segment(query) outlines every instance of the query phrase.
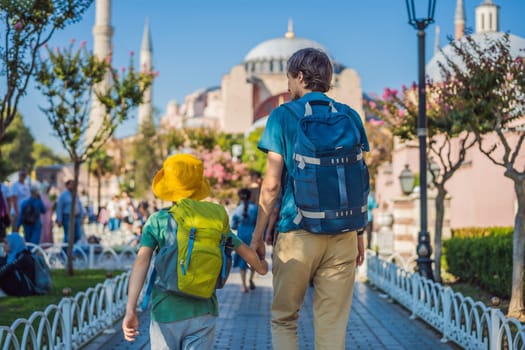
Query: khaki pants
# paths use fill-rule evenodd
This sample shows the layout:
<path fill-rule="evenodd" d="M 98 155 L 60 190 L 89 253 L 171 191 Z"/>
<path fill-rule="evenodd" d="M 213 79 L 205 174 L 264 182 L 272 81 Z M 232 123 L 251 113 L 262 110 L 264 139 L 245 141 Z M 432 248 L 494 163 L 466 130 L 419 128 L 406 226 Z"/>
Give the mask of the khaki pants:
<path fill-rule="evenodd" d="M 315 289 L 313 311 L 315 336 L 315 350 L 325 349 L 336 350 L 345 348 L 345 337 L 352 299 L 356 268 L 357 246 L 357 236 L 355 231 L 338 235 L 316 235 L 303 230 L 280 233 L 274 249 L 273 262 L 273 277 L 274 295 L 272 307 L 272 319 L 271 323 L 273 348 L 277 350 L 298 350 L 297 322 L 299 311 L 303 303 L 305 295 L 311 278 Z"/>

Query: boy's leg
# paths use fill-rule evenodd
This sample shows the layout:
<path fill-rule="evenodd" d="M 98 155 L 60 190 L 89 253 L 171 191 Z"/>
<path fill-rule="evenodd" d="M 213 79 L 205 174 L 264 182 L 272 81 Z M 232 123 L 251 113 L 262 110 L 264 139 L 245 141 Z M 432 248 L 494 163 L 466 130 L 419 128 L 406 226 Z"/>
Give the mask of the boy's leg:
<path fill-rule="evenodd" d="M 152 320 L 150 324 L 150 342 L 152 350 L 175 350 L 212 349 L 214 340 L 216 317 L 211 315 L 205 315 L 185 320 L 167 323 L 160 323 Z"/>
<path fill-rule="evenodd" d="M 272 306 L 272 319 L 271 323 L 273 348 L 281 350 L 294 350 L 298 349 L 297 323 L 299 310 L 304 300 L 309 281 L 320 262 L 324 245 L 320 238 L 303 230 L 298 230 L 280 234 L 275 246 L 273 258 L 273 274 L 274 296 Z"/>
<path fill-rule="evenodd" d="M 325 254 L 314 277 L 315 292 L 313 310 L 314 316 L 315 350 L 344 350 L 347 325 L 351 306 L 356 267 L 357 247 L 357 237 L 355 232 L 348 233 L 332 236 L 323 236 L 327 241 L 327 248 Z"/>
<path fill-rule="evenodd" d="M 183 339 L 182 350 L 190 350 L 213 349 L 215 332 L 216 321 L 216 317 L 211 315 L 205 315 L 192 319 L 190 327 L 188 331 L 189 335 L 188 335 Z"/>

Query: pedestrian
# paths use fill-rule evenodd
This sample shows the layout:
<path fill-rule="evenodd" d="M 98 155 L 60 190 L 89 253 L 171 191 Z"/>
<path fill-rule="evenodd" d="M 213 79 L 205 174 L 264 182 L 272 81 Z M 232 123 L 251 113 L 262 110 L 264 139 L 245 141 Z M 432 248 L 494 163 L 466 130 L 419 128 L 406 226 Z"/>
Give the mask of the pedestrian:
<path fill-rule="evenodd" d="M 4 245 L 4 249 L 7 254 L 7 258 L 0 263 L 0 288 L 7 294 L 11 296 L 28 296 L 36 294 L 34 290 L 35 278 L 35 263 L 32 255 L 27 247 L 23 238 L 16 232 L 7 235 L 4 241 L 0 243 Z"/>
<path fill-rule="evenodd" d="M 53 230 L 53 219 L 52 221 L 53 212 L 54 200 L 51 199 L 49 194 L 51 187 L 48 183 L 44 181 L 41 186 L 41 198 L 44 205 L 46 209 L 45 213 L 41 215 L 41 220 L 42 226 L 41 233 L 40 244 L 53 244 L 54 243 L 52 228 Z"/>
<path fill-rule="evenodd" d="M 30 197 L 30 190 L 28 185 L 26 184 L 27 172 L 24 168 L 19 170 L 18 177 L 18 181 L 13 184 L 10 189 L 9 204 L 10 202 L 10 213 L 12 216 L 12 225 L 13 231 L 17 231 L 16 225 L 20 211 L 20 208 L 22 201 Z"/>
<path fill-rule="evenodd" d="M 373 247 L 371 246 L 373 235 L 373 209 L 378 208 L 378 204 L 373 193 L 369 193 L 367 201 L 368 212 L 368 222 L 366 230 L 367 234 L 367 249 L 371 249 Z"/>
<path fill-rule="evenodd" d="M 251 192 L 249 188 L 244 188 L 238 191 L 238 196 L 240 200 L 240 204 L 235 209 L 232 216 L 231 224 L 231 228 L 237 231 L 237 235 L 245 244 L 249 245 L 251 242 L 253 232 L 257 217 L 258 206 L 250 200 L 251 196 Z M 253 280 L 254 276 L 254 272 L 253 268 L 250 268 L 247 262 L 237 253 L 234 255 L 233 267 L 239 267 L 242 284 L 242 292 L 244 293 L 248 292 L 248 287 L 246 281 L 246 273 L 248 269 L 250 270 L 249 285 L 249 290 L 255 290 L 255 285 Z"/>
<path fill-rule="evenodd" d="M 367 176 L 359 172 L 359 178 L 351 179 L 364 186 L 358 196 L 362 206 L 355 212 L 348 210 L 336 213 L 344 216 L 341 220 L 335 220 L 336 211 L 332 211 L 329 216 L 323 212 L 309 212 L 299 208 L 298 201 L 322 196 L 338 201 L 351 198 L 349 193 L 330 190 L 329 185 L 338 185 L 343 178 L 345 185 L 349 183 L 344 172 L 355 163 L 367 167 L 361 162 L 363 150 L 369 151 L 367 138 L 359 114 L 347 106 L 336 102 L 325 95 L 332 81 L 333 68 L 329 57 L 319 49 L 307 48 L 295 52 L 287 62 L 288 89 L 291 95 L 292 102 L 279 106 L 271 112 L 258 147 L 267 154 L 266 172 L 263 180 L 256 227 L 253 234 L 251 246 L 263 257 L 265 253 L 264 234 L 270 215 L 283 190 L 277 240 L 274 244 L 273 257 L 273 300 L 271 310 L 271 327 L 273 348 L 281 350 L 298 349 L 298 315 L 311 279 L 314 287 L 314 309 L 315 349 L 344 349 L 346 330 L 351 306 L 356 267 L 362 264 L 364 259 L 363 229 L 366 224 L 366 193 Z M 295 152 L 297 148 L 296 142 L 303 139 L 307 132 L 312 133 L 318 143 L 331 141 L 332 136 L 351 137 L 361 142 L 361 147 L 352 148 L 354 154 L 336 159 L 326 159 L 331 155 L 304 156 Z M 307 130 L 308 123 L 323 121 L 326 115 L 346 127 L 322 135 L 320 127 L 332 127 L 329 122 Z M 323 235 L 325 227 L 347 222 L 346 215 L 355 215 L 359 228 L 332 230 Z M 304 168 L 319 171 L 323 168 L 335 172 L 335 177 L 320 176 L 312 179 L 309 173 L 300 171 Z M 314 182 L 301 185 L 304 192 L 296 193 L 300 175 Z M 346 150 L 334 144 L 333 153 Z M 312 222 L 317 224 L 307 230 L 302 227 Z M 299 115 L 294 106 L 300 106 L 301 111 Z M 328 167 L 336 162 L 342 166 Z M 306 198 L 297 198 L 298 193 Z M 308 117 L 313 114 L 317 119 Z"/>
<path fill-rule="evenodd" d="M 111 201 L 107 204 L 106 208 L 108 212 L 109 217 L 108 226 L 109 231 L 115 231 L 119 229 L 121 225 L 121 213 L 120 200 L 118 195 L 114 195 Z"/>
<path fill-rule="evenodd" d="M 63 225 L 64 231 L 63 243 L 69 243 L 69 233 L 70 231 L 69 222 L 71 214 L 71 208 L 74 186 L 73 180 L 67 180 L 65 183 L 66 188 L 59 196 L 56 208 L 56 222 L 59 227 Z M 81 238 L 82 234 L 81 227 L 81 220 L 84 215 L 84 208 L 83 208 L 78 195 L 75 202 L 74 221 L 74 243 L 78 242 Z"/>
<path fill-rule="evenodd" d="M 16 231 L 19 232 L 20 225 L 21 227 L 22 225 L 26 242 L 32 243 L 39 246 L 41 235 L 42 225 L 40 216 L 46 212 L 46 208 L 40 196 L 39 189 L 35 186 L 31 186 L 30 191 L 30 197 L 22 201 L 20 209 L 20 215 L 18 216 L 18 220 L 16 224 Z"/>
<path fill-rule="evenodd" d="M 247 246 L 230 231 L 226 212 L 222 206 L 203 201 L 210 193 L 210 187 L 204 175 L 202 162 L 193 156 L 186 154 L 176 154 L 166 159 L 163 164 L 163 168 L 156 173 L 152 185 L 154 195 L 162 200 L 175 203 L 169 210 L 159 210 L 151 215 L 143 228 L 141 239 L 141 245 L 134 262 L 129 280 L 128 295 L 125 315 L 122 326 L 126 341 L 133 341 L 138 334 L 139 321 L 136 312 L 136 305 L 146 277 L 152 255 L 155 250 L 164 250 L 171 246 L 170 242 L 173 238 L 169 227 L 176 211 L 182 203 L 200 201 L 203 205 L 214 209 L 208 218 L 196 213 L 188 213 L 184 216 L 177 216 L 178 233 L 188 216 L 215 225 L 207 229 L 193 231 L 196 237 L 202 232 L 220 227 L 223 234 L 227 235 L 230 247 L 234 249 L 260 273 L 265 274 L 268 268 L 266 261 L 260 261 L 255 252 Z M 153 286 L 150 331 L 151 349 L 211 349 L 213 345 L 216 320 L 218 315 L 218 302 L 214 290 L 209 298 L 196 298 L 165 291 L 156 282 Z M 170 271 L 176 275 L 179 271 L 178 262 L 171 266 L 177 271 Z M 208 263 L 193 268 L 206 267 Z M 221 264 L 213 267 L 221 270 Z M 219 276 L 213 281 L 212 289 Z M 156 271 L 160 275 L 157 264 Z M 185 272 L 184 265 L 180 268 Z M 156 263 L 159 258 L 157 253 Z M 165 270 L 168 266 L 162 266 Z"/>
<path fill-rule="evenodd" d="M 10 208 L 9 201 L 9 187 L 2 182 L 0 182 L 0 242 L 2 242 L 6 236 L 7 231 L 10 227 L 11 221 L 11 217 L 9 209 Z"/>

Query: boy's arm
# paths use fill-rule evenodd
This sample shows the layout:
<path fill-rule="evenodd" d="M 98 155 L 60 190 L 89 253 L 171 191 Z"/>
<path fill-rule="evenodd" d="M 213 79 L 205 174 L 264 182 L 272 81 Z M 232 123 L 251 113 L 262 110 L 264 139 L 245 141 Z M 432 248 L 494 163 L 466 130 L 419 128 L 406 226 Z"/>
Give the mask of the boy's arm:
<path fill-rule="evenodd" d="M 132 342 L 138 334 L 138 318 L 136 312 L 136 305 L 146 277 L 153 252 L 152 248 L 143 246 L 139 249 L 132 268 L 129 280 L 128 291 L 128 297 L 126 305 L 126 313 L 123 322 L 122 327 L 125 339 Z"/>
<path fill-rule="evenodd" d="M 268 266 L 267 261 L 263 259 L 263 260 L 259 259 L 258 255 L 255 250 L 247 246 L 247 245 L 243 243 L 235 250 L 250 266 L 254 268 L 257 273 L 264 275 L 268 272 Z"/>

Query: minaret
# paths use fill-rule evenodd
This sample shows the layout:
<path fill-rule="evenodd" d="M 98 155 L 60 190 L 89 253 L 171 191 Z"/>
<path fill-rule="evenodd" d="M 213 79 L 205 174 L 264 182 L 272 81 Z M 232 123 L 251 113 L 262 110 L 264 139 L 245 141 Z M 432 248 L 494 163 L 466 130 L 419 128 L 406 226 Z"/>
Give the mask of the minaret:
<path fill-rule="evenodd" d="M 484 0 L 483 3 L 478 6 L 475 11 L 476 15 L 476 23 L 475 25 L 476 29 L 476 33 L 493 32 L 499 32 L 499 6 L 495 5 L 492 0 Z"/>
<path fill-rule="evenodd" d="M 454 36 L 456 40 L 457 40 L 463 37 L 465 33 L 465 19 L 466 21 L 465 15 L 464 4 L 463 0 L 457 0 L 455 15 L 454 23 L 455 25 L 455 34 Z"/>
<path fill-rule="evenodd" d="M 96 0 L 95 24 L 93 28 L 94 44 L 94 49 L 93 53 L 98 59 L 103 60 L 111 56 L 111 52 L 113 29 L 111 25 L 111 0 Z M 86 134 L 86 143 L 91 141 L 96 131 L 100 128 L 105 111 L 94 95 L 92 97 L 92 105 L 90 115 L 90 125 Z M 109 76 L 104 80 L 95 88 L 103 88 L 109 86 Z"/>
<path fill-rule="evenodd" d="M 141 71 L 152 72 L 152 54 L 153 52 L 151 42 L 151 38 L 148 19 L 146 19 L 143 36 L 140 54 L 140 66 Z M 144 95 L 142 104 L 138 108 L 138 124 L 140 128 L 143 123 L 147 120 L 151 121 L 153 116 L 152 99 L 152 89 L 151 87 L 146 90 Z"/>
<path fill-rule="evenodd" d="M 295 37 L 295 34 L 293 28 L 293 20 L 290 18 L 288 21 L 288 30 L 285 34 L 285 37 L 289 39 L 291 39 Z"/>
<path fill-rule="evenodd" d="M 434 56 L 440 52 L 440 29 L 439 25 L 436 25 L 435 30 L 435 34 L 434 51 Z"/>

